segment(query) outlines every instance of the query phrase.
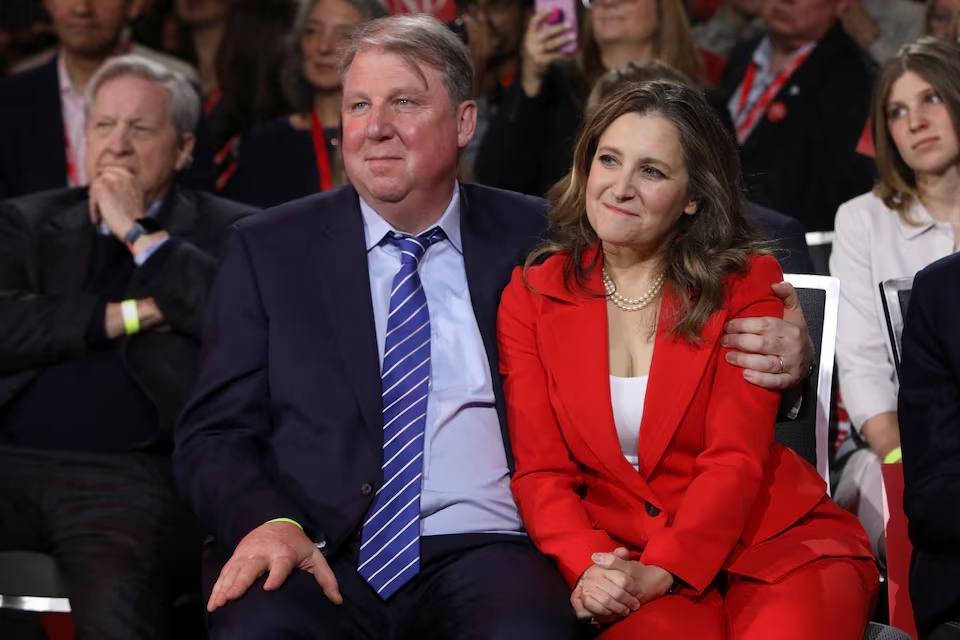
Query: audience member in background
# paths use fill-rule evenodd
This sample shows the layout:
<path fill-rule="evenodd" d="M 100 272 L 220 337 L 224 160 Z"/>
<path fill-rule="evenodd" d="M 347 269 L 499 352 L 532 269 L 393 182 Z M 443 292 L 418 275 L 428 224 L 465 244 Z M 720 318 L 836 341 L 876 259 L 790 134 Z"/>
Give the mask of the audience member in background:
<path fill-rule="evenodd" d="M 870 188 L 875 174 L 872 160 L 855 152 L 868 114 L 871 88 L 874 76 L 874 67 L 864 51 L 845 33 L 839 21 L 847 0 L 763 0 L 763 15 L 769 30 L 765 37 L 736 46 L 729 59 L 722 84 L 739 142 L 748 198 L 798 219 L 808 231 L 830 230 L 838 205 Z"/>
<path fill-rule="evenodd" d="M 774 242 L 773 254 L 778 260 L 784 273 L 815 273 L 802 225 L 794 219 L 770 209 L 746 202 L 746 212 L 763 230 L 768 238 Z M 601 105 L 627 85 L 659 80 L 669 81 L 695 88 L 695 83 L 681 72 L 658 60 L 631 61 L 622 67 L 608 72 L 597 81 L 587 101 L 586 116 L 588 120 Z M 721 119 L 724 124 L 729 127 L 729 122 Z"/>
<path fill-rule="evenodd" d="M 195 90 L 183 77 L 148 59 L 125 55 L 108 61 L 90 80 L 85 161 L 91 187 L 53 190 L 3 202 L 0 212 L 0 549 L 44 551 L 53 554 L 64 576 L 77 638 L 170 638 L 171 607 L 180 578 L 195 571 L 199 558 L 190 545 L 193 528 L 173 489 L 169 458 L 173 426 L 195 372 L 199 351 L 198 337 L 221 243 L 228 227 L 251 209 L 202 193 L 174 187 L 175 175 L 189 160 L 201 106 Z"/>
<path fill-rule="evenodd" d="M 926 10 L 922 3 L 914 0 L 847 0 L 848 4 L 841 17 L 841 21 L 846 32 L 881 65 L 902 46 L 924 35 L 924 29 Z"/>
<path fill-rule="evenodd" d="M 836 215 L 835 238 L 830 259 L 830 272 L 842 282 L 836 352 L 840 387 L 851 424 L 868 446 L 850 454 L 835 495 L 837 502 L 857 513 L 871 538 L 878 559 L 885 557 L 879 542 L 884 530 L 880 461 L 899 459 L 900 433 L 896 409 L 898 385 L 892 349 L 887 333 L 879 284 L 888 279 L 911 276 L 931 262 L 955 252 L 960 234 L 960 140 L 957 133 L 960 120 L 960 44 L 927 37 L 905 47 L 885 64 L 875 88 L 871 117 L 880 180 L 873 190 L 842 205 Z"/>
<path fill-rule="evenodd" d="M 496 309 L 510 272 L 543 233 L 545 201 L 456 181 L 458 156 L 474 131 L 473 79 L 469 51 L 446 26 L 427 16 L 385 18 L 364 26 L 345 55 L 343 126 L 344 164 L 352 184 L 280 207 L 242 223 L 225 257 L 214 290 L 199 381 L 177 431 L 177 478 L 215 540 L 209 553 L 211 576 L 223 565 L 208 602 L 215 637 L 269 637 L 324 628 L 337 638 L 561 639 L 574 636 L 568 591 L 553 566 L 519 533 L 522 527 L 509 486 L 511 463 L 496 351 Z M 758 322 L 764 328 L 729 325 L 724 343 L 774 346 L 781 354 L 731 353 L 745 378 L 778 390 L 797 384 L 810 359 L 802 316 L 795 307 L 790 321 L 768 318 Z M 776 290 L 791 298 L 789 286 Z"/>
<path fill-rule="evenodd" d="M 863 528 L 829 499 L 823 479 L 797 453 L 773 441 L 779 394 L 751 385 L 727 359 L 721 336 L 725 322 L 781 315 L 785 305 L 771 290 L 783 275 L 743 211 L 742 184 L 735 142 L 696 88 L 660 81 L 628 86 L 601 105 L 587 121 L 576 148 L 572 172 L 551 192 L 551 239 L 531 255 L 504 291 L 499 312 L 498 337 L 507 418 L 516 466 L 511 485 L 524 525 L 534 543 L 556 562 L 572 591 L 571 602 L 579 619 L 599 622 L 601 639 L 694 638 L 701 640 L 861 640 L 875 601 L 879 575 Z"/>
<path fill-rule="evenodd" d="M 475 173 L 476 158 L 491 121 L 497 112 L 502 97 L 518 74 L 522 47 L 527 25 L 532 13 L 532 2 L 528 0 L 476 0 L 467 4 L 461 15 L 467 29 L 467 43 L 472 56 L 476 77 L 475 100 L 477 104 L 477 127 L 474 135 L 463 154 L 462 165 L 467 175 L 472 177 Z"/>
<path fill-rule="evenodd" d="M 701 48 L 726 59 L 736 44 L 741 41 L 748 40 L 761 36 L 765 28 L 761 13 L 762 0 L 724 0 L 713 15 L 707 20 L 693 27 L 697 45 Z"/>
<path fill-rule="evenodd" d="M 56 38 L 39 0 L 28 2 L 0 2 L 0 76 L 12 73 L 15 64 L 42 51 L 55 50 Z"/>
<path fill-rule="evenodd" d="M 481 144 L 475 171 L 478 182 L 534 195 L 542 195 L 569 170 L 574 144 L 589 91 L 600 76 L 635 59 L 658 58 L 699 81 L 704 79 L 704 64 L 696 46 L 681 0 L 596 0 L 584 18 L 581 64 L 574 63 L 574 55 L 560 50 L 578 37 L 564 24 L 547 25 L 548 13 L 535 14 L 530 20 L 524 40 L 520 72 L 503 97 L 499 110 Z"/>
<path fill-rule="evenodd" d="M 131 50 L 195 79 L 195 74 L 187 65 L 168 56 L 131 44 L 125 35 L 125 23 L 137 4 L 134 0 L 44 0 L 60 43 L 55 55 L 43 64 L 0 81 L 0 199 L 67 186 L 82 186 L 88 183 L 85 167 L 85 145 L 84 92 L 88 81 L 101 65 L 112 56 Z M 182 178 L 186 184 L 203 188 L 212 186 L 211 160 L 207 135 L 201 129 L 193 155 L 195 162 Z"/>
<path fill-rule="evenodd" d="M 957 18 L 960 13 L 958 0 L 928 0 L 926 16 L 926 34 L 935 37 L 943 39 L 956 39 L 956 31 L 954 27 Z"/>
<path fill-rule="evenodd" d="M 344 184 L 346 180 L 340 150 L 340 136 L 342 92 L 340 69 L 342 52 L 352 35 L 365 21 L 387 15 L 380 0 L 305 0 L 300 8 L 289 38 L 283 80 L 288 100 L 295 110 L 294 114 L 273 119 L 254 129 L 243 143 L 243 151 L 233 178 L 227 183 L 224 193 L 227 197 L 261 207 L 271 207 Z"/>
<path fill-rule="evenodd" d="M 181 55 L 196 65 L 199 76 L 199 82 L 204 102 L 204 109 L 209 113 L 218 96 L 219 88 L 217 73 L 217 57 L 224 34 L 232 0 L 175 0 L 176 15 L 186 32 L 182 45 Z"/>
<path fill-rule="evenodd" d="M 215 152 L 214 157 L 218 192 L 224 192 L 236 170 L 242 143 L 254 127 L 290 111 L 284 93 L 281 79 L 285 52 L 284 41 L 294 22 L 298 6 L 290 0 L 233 0 L 216 61 L 218 83 L 215 96 L 207 99 Z"/>
<path fill-rule="evenodd" d="M 960 622 L 960 525 L 957 515 L 960 511 L 960 333 L 956 329 L 960 313 L 960 254 L 943 259 L 923 269 L 915 276 L 902 337 L 901 385 L 897 412 L 904 427 L 902 433 L 905 513 L 909 521 L 909 534 L 913 546 L 909 590 L 920 640 L 924 640 L 937 625 L 947 622 Z"/>

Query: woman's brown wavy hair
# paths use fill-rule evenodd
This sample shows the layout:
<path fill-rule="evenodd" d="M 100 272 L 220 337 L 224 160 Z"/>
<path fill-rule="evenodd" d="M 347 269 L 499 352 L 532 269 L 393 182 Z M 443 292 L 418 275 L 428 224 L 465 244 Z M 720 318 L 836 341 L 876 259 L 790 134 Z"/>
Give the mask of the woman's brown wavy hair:
<path fill-rule="evenodd" d="M 930 84 L 946 105 L 955 133 L 960 122 L 960 47 L 957 43 L 925 36 L 915 42 L 902 46 L 897 54 L 888 59 L 884 65 L 874 87 L 871 118 L 876 162 L 880 179 L 872 191 L 889 208 L 896 211 L 907 224 L 918 224 L 909 217 L 910 205 L 913 198 L 918 197 L 915 172 L 904 161 L 890 133 L 887 109 L 890 93 L 895 82 L 907 72 L 912 71 Z"/>
<path fill-rule="evenodd" d="M 677 131 L 689 177 L 688 183 L 689 199 L 697 199 L 698 209 L 695 215 L 682 215 L 665 249 L 665 280 L 679 310 L 673 321 L 673 337 L 697 343 L 705 323 L 724 303 L 724 277 L 745 271 L 749 254 L 768 253 L 760 232 L 746 216 L 739 159 L 734 140 L 699 91 L 675 82 L 655 81 L 639 85 L 628 84 L 596 109 L 587 120 L 575 146 L 572 170 L 547 194 L 553 205 L 549 218 L 549 239 L 531 253 L 526 262 L 525 269 L 554 253 L 566 254 L 563 268 L 566 287 L 574 295 L 603 296 L 602 292 L 588 290 L 585 283 L 593 271 L 602 264 L 602 252 L 597 252 L 596 260 L 584 265 L 584 257 L 599 241 L 586 215 L 586 183 L 600 137 L 612 123 L 625 114 L 657 115 L 672 123 Z"/>

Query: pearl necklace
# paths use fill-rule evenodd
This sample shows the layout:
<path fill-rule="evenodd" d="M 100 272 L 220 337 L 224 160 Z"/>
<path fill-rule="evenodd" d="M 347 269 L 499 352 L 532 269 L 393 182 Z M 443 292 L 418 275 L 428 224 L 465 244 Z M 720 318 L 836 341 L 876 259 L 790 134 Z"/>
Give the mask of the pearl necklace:
<path fill-rule="evenodd" d="M 636 299 L 630 299 L 623 296 L 618 292 L 615 284 L 604 266 L 602 270 L 603 274 L 603 281 L 607 297 L 617 306 L 621 309 L 628 312 L 638 311 L 643 309 L 649 305 L 656 297 L 662 287 L 664 276 L 662 272 L 653 283 L 648 291 L 643 295 Z"/>

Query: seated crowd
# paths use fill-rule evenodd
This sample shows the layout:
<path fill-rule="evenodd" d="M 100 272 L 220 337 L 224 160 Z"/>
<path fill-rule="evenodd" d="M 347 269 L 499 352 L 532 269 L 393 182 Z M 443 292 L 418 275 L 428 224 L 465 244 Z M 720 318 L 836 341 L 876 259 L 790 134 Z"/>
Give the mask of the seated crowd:
<path fill-rule="evenodd" d="M 881 464 L 902 462 L 913 554 L 910 593 L 921 640 L 960 616 L 960 344 L 953 324 L 960 273 L 960 49 L 954 0 L 723 0 L 707 15 L 679 0 L 593 0 L 543 12 L 526 0 L 483 0 L 460 4 L 456 24 L 424 16 L 392 16 L 380 0 L 44 0 L 0 17 L 0 263 L 0 551 L 36 551 L 52 555 L 66 585 L 76 638 L 582 639 L 860 639 L 877 612 L 887 562 Z M 833 237 L 828 271 L 841 282 L 836 351 L 839 387 L 853 429 L 832 457 L 833 487 L 799 454 L 774 440 L 774 423 L 795 419 L 816 356 L 796 291 L 782 275 L 823 272 L 807 250 L 806 231 Z M 917 275 L 899 355 L 887 332 L 880 282 Z M 0 608 L 0 636 L 43 637 L 36 619 Z"/>

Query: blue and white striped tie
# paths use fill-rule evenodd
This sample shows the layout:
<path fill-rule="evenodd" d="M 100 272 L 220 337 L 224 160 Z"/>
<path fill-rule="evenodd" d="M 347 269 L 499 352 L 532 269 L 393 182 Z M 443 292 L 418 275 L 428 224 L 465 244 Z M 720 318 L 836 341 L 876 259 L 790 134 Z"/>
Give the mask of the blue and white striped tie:
<path fill-rule="evenodd" d="M 383 485 L 376 496 L 363 526 L 358 572 L 385 600 L 419 572 L 420 499 L 422 475 L 423 442 L 430 374 L 430 321 L 426 298 L 417 269 L 419 262 L 430 245 L 445 238 L 442 230 L 436 228 L 418 237 L 387 235 L 387 241 L 400 249 L 402 265 L 394 279 L 391 294 L 382 368 L 383 436 Z"/>

